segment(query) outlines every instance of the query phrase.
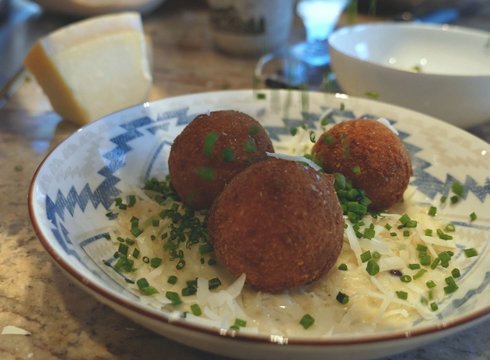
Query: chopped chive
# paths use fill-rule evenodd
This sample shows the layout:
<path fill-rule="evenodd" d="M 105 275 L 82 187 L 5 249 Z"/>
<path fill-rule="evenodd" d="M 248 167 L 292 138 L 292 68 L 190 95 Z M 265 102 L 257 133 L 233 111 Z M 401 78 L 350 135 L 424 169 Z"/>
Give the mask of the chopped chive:
<path fill-rule="evenodd" d="M 444 251 L 440 253 L 439 252 L 438 257 L 441 261 L 441 263 L 446 264 L 446 263 L 448 264 L 451 259 L 452 256 L 451 253 L 447 252 L 448 251 Z M 447 267 L 446 265 L 445 267 Z"/>
<path fill-rule="evenodd" d="M 478 251 L 474 248 L 468 248 L 470 249 L 465 249 L 464 252 L 465 256 L 469 258 L 469 257 L 473 257 L 478 255 Z"/>
<path fill-rule="evenodd" d="M 154 227 L 158 227 L 160 222 L 160 220 L 158 219 L 152 219 L 152 226 Z"/>
<path fill-rule="evenodd" d="M 396 291 L 396 294 L 398 298 L 403 300 L 407 300 L 408 296 L 408 293 L 404 291 Z"/>
<path fill-rule="evenodd" d="M 213 251 L 213 246 L 209 243 L 199 244 L 199 253 L 202 255 L 209 253 Z"/>
<path fill-rule="evenodd" d="M 376 261 L 377 261 L 381 258 L 381 254 L 377 251 L 374 251 L 372 254 L 372 259 Z"/>
<path fill-rule="evenodd" d="M 236 318 L 234 324 L 235 325 L 239 327 L 246 327 L 247 323 L 247 321 L 239 318 Z"/>
<path fill-rule="evenodd" d="M 441 196 L 440 201 L 441 203 L 445 203 L 447 200 L 447 196 Z"/>
<path fill-rule="evenodd" d="M 129 195 L 128 198 L 128 207 L 133 207 L 135 205 L 136 201 L 136 196 L 134 195 Z"/>
<path fill-rule="evenodd" d="M 370 251 L 369 250 L 365 252 L 360 255 L 360 258 L 363 263 L 364 263 L 371 259 L 372 256 Z"/>
<path fill-rule="evenodd" d="M 221 282 L 219 278 L 213 278 L 208 281 L 208 288 L 211 290 L 218 288 L 221 284 Z"/>
<path fill-rule="evenodd" d="M 133 256 L 134 258 L 138 258 L 140 254 L 140 253 L 139 249 L 135 248 L 133 251 L 132 257 Z"/>
<path fill-rule="evenodd" d="M 390 232 L 390 236 L 394 237 L 398 235 L 397 234 L 396 232 Z"/>
<path fill-rule="evenodd" d="M 139 219 L 133 216 L 130 221 L 131 225 L 131 227 L 130 231 L 133 235 L 133 236 L 137 237 L 143 232 L 139 227 Z"/>
<path fill-rule="evenodd" d="M 196 316 L 200 316 L 202 315 L 202 311 L 199 305 L 197 304 L 192 304 L 190 307 L 192 314 Z"/>
<path fill-rule="evenodd" d="M 328 116 L 326 116 L 322 118 L 320 122 L 321 126 L 325 126 L 329 124 L 331 121 L 330 117 Z"/>
<path fill-rule="evenodd" d="M 420 244 L 418 244 L 416 248 L 416 250 L 420 252 L 424 252 L 428 250 L 428 247 L 424 245 Z"/>
<path fill-rule="evenodd" d="M 142 258 L 142 261 L 145 263 L 149 263 L 150 261 L 149 257 L 145 256 Z"/>
<path fill-rule="evenodd" d="M 257 135 L 260 131 L 260 127 L 256 125 L 252 125 L 248 130 L 248 134 L 252 136 L 253 136 Z"/>
<path fill-rule="evenodd" d="M 444 231 L 449 232 L 453 232 L 455 231 L 455 227 L 454 224 L 450 223 L 446 225 L 444 229 Z"/>
<path fill-rule="evenodd" d="M 298 130 L 296 127 L 295 128 L 291 128 L 290 130 L 290 134 L 293 136 L 295 136 L 297 134 Z"/>
<path fill-rule="evenodd" d="M 119 253 L 123 255 L 128 255 L 128 252 L 129 248 L 126 244 L 122 243 L 120 243 L 118 249 L 118 253 Z"/>
<path fill-rule="evenodd" d="M 433 270 L 438 266 L 441 261 L 442 260 L 438 257 L 434 259 L 430 265 L 431 269 Z"/>
<path fill-rule="evenodd" d="M 338 270 L 345 271 L 349 270 L 348 269 L 347 265 L 344 263 L 343 263 L 338 266 Z"/>
<path fill-rule="evenodd" d="M 437 303 L 433 302 L 430 304 L 430 307 L 432 311 L 436 311 L 438 310 L 438 306 Z"/>
<path fill-rule="evenodd" d="M 392 227 L 391 225 L 387 223 L 387 224 L 384 225 L 385 229 L 389 231 L 390 229 L 391 231 Z"/>
<path fill-rule="evenodd" d="M 458 195 L 454 195 L 450 197 L 450 200 L 451 204 L 457 204 L 455 203 L 459 202 L 460 198 Z"/>
<path fill-rule="evenodd" d="M 325 142 L 327 144 L 331 144 L 335 141 L 334 140 L 333 136 L 329 135 L 325 135 L 323 138 L 323 142 Z"/>
<path fill-rule="evenodd" d="M 337 295 L 336 296 L 336 300 L 340 303 L 344 305 L 348 303 L 349 301 L 349 296 L 346 294 L 339 291 Z"/>
<path fill-rule="evenodd" d="M 413 263 L 408 265 L 409 269 L 413 270 L 418 269 L 420 269 L 421 265 L 417 263 Z"/>
<path fill-rule="evenodd" d="M 232 149 L 230 148 L 223 148 L 221 154 L 224 162 L 228 163 L 234 161 L 235 159 L 235 155 Z"/>
<path fill-rule="evenodd" d="M 426 286 L 430 289 L 434 288 L 436 285 L 436 283 L 432 280 L 430 280 L 426 282 Z"/>
<path fill-rule="evenodd" d="M 316 141 L 316 135 L 314 131 L 311 131 L 310 130 L 309 135 L 310 142 L 315 143 Z"/>
<path fill-rule="evenodd" d="M 204 140 L 203 150 L 206 157 L 211 157 L 212 155 L 215 144 L 219 137 L 219 133 L 213 131 L 208 133 L 207 133 Z"/>
<path fill-rule="evenodd" d="M 401 281 L 405 283 L 408 283 L 412 281 L 412 277 L 408 275 L 402 275 L 400 278 Z"/>
<path fill-rule="evenodd" d="M 168 283 L 173 285 L 177 283 L 178 279 L 177 276 L 173 275 L 172 275 L 168 277 L 167 282 Z"/>
<path fill-rule="evenodd" d="M 456 181 L 452 184 L 451 188 L 452 192 L 460 197 L 462 197 L 464 190 L 464 188 L 462 184 L 457 181 Z"/>
<path fill-rule="evenodd" d="M 403 233 L 404 238 L 405 237 L 409 237 L 410 235 L 410 231 L 408 230 L 404 230 Z"/>
<path fill-rule="evenodd" d="M 176 265 L 176 269 L 179 270 L 183 269 L 185 266 L 185 260 L 181 259 L 180 259 Z"/>
<path fill-rule="evenodd" d="M 444 230 L 438 229 L 437 228 L 436 232 L 439 238 L 443 240 L 452 240 L 453 238 L 452 236 L 447 234 L 442 231 Z"/>
<path fill-rule="evenodd" d="M 352 173 L 356 175 L 359 175 L 361 173 L 361 169 L 360 166 L 357 165 L 352 168 Z"/>
<path fill-rule="evenodd" d="M 252 153 L 257 151 L 257 147 L 254 140 L 252 139 L 248 139 L 244 144 L 244 149 L 246 153 Z"/>
<path fill-rule="evenodd" d="M 457 268 L 453 268 L 455 269 L 452 269 L 451 273 L 454 278 L 459 278 L 461 275 L 460 270 Z"/>
<path fill-rule="evenodd" d="M 182 303 L 182 301 L 180 298 L 179 294 L 175 292 L 169 291 L 168 290 L 165 294 L 166 298 L 171 301 L 172 305 L 178 305 Z"/>
<path fill-rule="evenodd" d="M 445 280 L 447 285 L 448 286 L 444 287 L 444 291 L 446 294 L 450 294 L 455 292 L 459 287 L 458 286 L 455 282 L 453 277 L 447 277 Z"/>
<path fill-rule="evenodd" d="M 257 93 L 256 96 L 257 99 L 262 100 L 266 99 L 266 94 L 264 93 Z"/>
<path fill-rule="evenodd" d="M 150 286 L 146 278 L 141 278 L 139 279 L 138 279 L 136 283 L 140 289 L 143 288 Z"/>
<path fill-rule="evenodd" d="M 147 278 L 141 278 L 137 280 L 136 283 L 141 293 L 145 295 L 150 295 L 154 294 L 158 292 L 154 287 L 150 286 L 150 285 L 146 279 Z"/>
<path fill-rule="evenodd" d="M 301 319 L 299 323 L 302 325 L 304 329 L 308 329 L 309 328 L 314 324 L 315 320 L 310 314 L 305 314 Z"/>
<path fill-rule="evenodd" d="M 413 279 L 416 280 L 423 276 L 427 271 L 426 269 L 420 269 L 417 273 L 413 275 Z"/>
<path fill-rule="evenodd" d="M 421 253 L 419 257 L 420 264 L 425 266 L 429 266 L 431 263 L 432 259 L 430 255 L 426 253 Z"/>
<path fill-rule="evenodd" d="M 476 220 L 477 220 L 477 216 L 475 212 L 473 212 L 468 216 L 470 217 L 470 221 L 472 222 Z"/>
<path fill-rule="evenodd" d="M 379 271 L 379 266 L 375 260 L 370 260 L 367 262 L 366 271 L 372 276 L 376 275 Z"/>
<path fill-rule="evenodd" d="M 433 216 L 435 216 L 437 213 L 437 208 L 435 206 L 431 206 L 428 211 L 428 215 Z"/>
<path fill-rule="evenodd" d="M 181 290 L 181 295 L 184 296 L 190 296 L 196 294 L 197 290 L 197 288 L 193 286 L 189 286 L 184 288 Z"/>
<path fill-rule="evenodd" d="M 162 263 L 162 259 L 157 257 L 153 257 L 155 258 L 151 258 L 150 262 L 150 266 L 154 268 L 158 268 Z"/>
<path fill-rule="evenodd" d="M 367 239 L 373 239 L 375 236 L 375 232 L 374 228 L 365 228 L 364 230 L 363 237 Z"/>
<path fill-rule="evenodd" d="M 428 236 L 432 237 L 433 235 L 433 230 L 431 229 L 425 229 L 424 231 L 424 235 L 427 236 Z"/>
<path fill-rule="evenodd" d="M 134 271 L 134 266 L 133 268 L 134 262 L 134 261 L 129 259 L 125 256 L 121 256 L 118 260 L 114 266 L 115 269 L 124 272 L 130 272 Z"/>
<path fill-rule="evenodd" d="M 211 168 L 206 166 L 202 166 L 197 169 L 198 177 L 203 180 L 206 181 L 211 181 L 215 180 L 216 176 L 216 174 L 215 170 Z"/>

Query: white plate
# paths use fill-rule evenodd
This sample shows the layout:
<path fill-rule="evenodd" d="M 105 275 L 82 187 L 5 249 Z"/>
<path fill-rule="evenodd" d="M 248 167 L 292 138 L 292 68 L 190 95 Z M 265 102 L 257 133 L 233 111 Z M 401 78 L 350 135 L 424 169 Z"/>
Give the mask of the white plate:
<path fill-rule="evenodd" d="M 394 124 L 411 155 L 414 168 L 414 176 L 411 182 L 428 200 L 447 194 L 453 181 L 457 180 L 465 185 L 464 200 L 452 209 L 451 216 L 469 231 L 478 231 L 490 244 L 490 219 L 489 215 L 490 193 L 490 146 L 464 131 L 428 116 L 398 107 L 368 100 L 321 93 L 302 93 L 294 91 L 263 91 L 265 98 L 258 98 L 253 90 L 197 94 L 166 99 L 134 107 L 110 115 L 79 130 L 51 152 L 39 168 L 32 182 L 29 194 L 29 209 L 34 228 L 42 244 L 55 261 L 78 285 L 104 303 L 139 323 L 165 336 L 193 347 L 229 356 L 248 358 L 328 358 L 365 359 L 383 356 L 411 349 L 461 330 L 490 316 L 490 256 L 487 244 L 469 274 L 460 283 L 460 290 L 452 297 L 446 310 L 435 320 L 418 322 L 410 330 L 354 335 L 340 335 L 330 338 L 284 338 L 270 334 L 258 336 L 205 327 L 148 306 L 109 276 L 101 260 L 115 251 L 101 235 L 114 225 L 105 215 L 114 198 L 131 187 L 140 187 L 144 180 L 153 176 L 161 176 L 167 172 L 167 157 L 173 138 L 198 114 L 219 109 L 233 109 L 245 112 L 262 122 L 275 143 L 291 137 L 289 129 L 304 122 L 315 129 L 322 113 L 330 108 L 336 122 L 355 117 L 370 116 L 387 118 Z M 479 215 L 478 220 L 470 223 L 467 215 L 474 211 Z"/>

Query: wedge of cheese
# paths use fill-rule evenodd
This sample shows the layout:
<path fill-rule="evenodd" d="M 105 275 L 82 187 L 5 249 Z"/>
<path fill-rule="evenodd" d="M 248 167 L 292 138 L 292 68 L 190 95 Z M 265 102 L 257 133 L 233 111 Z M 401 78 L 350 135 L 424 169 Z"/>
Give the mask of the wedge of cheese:
<path fill-rule="evenodd" d="M 138 103 L 144 102 L 147 98 L 152 84 L 148 46 L 144 36 L 140 13 L 127 12 L 118 14 L 93 17 L 62 28 L 39 40 L 30 51 L 25 60 L 25 65 L 33 74 L 47 95 L 54 110 L 67 120 L 83 125 L 110 113 Z"/>

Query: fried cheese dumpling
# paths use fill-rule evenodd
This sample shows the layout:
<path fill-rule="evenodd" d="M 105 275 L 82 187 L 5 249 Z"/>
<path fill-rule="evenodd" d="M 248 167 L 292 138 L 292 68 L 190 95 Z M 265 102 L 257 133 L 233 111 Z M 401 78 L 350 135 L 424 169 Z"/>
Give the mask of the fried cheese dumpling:
<path fill-rule="evenodd" d="M 267 158 L 266 152 L 274 152 L 272 143 L 265 130 L 257 120 L 241 112 L 224 110 L 198 115 L 175 139 L 169 155 L 169 172 L 171 183 L 183 202 L 188 206 L 194 209 L 202 209 L 209 208 L 216 197 L 231 178 L 252 164 Z"/>
<path fill-rule="evenodd" d="M 353 185 L 364 190 L 371 201 L 370 210 L 386 210 L 402 200 L 404 192 L 407 188 L 412 171 L 411 161 L 408 152 L 399 138 L 389 127 L 374 119 L 356 119 L 342 122 L 337 124 L 323 134 L 317 141 L 312 150 L 312 155 L 320 164 L 327 173 L 341 173 L 352 181 Z"/>
<path fill-rule="evenodd" d="M 272 158 L 253 165 L 237 175 L 227 184 L 210 209 L 207 220 L 208 233 L 217 257 L 230 272 L 236 276 L 246 273 L 246 283 L 259 290 L 270 292 L 278 292 L 303 285 L 318 279 L 334 265 L 341 251 L 343 240 L 343 226 L 344 222 L 341 208 L 334 189 L 332 176 L 318 172 L 307 165 L 297 162 Z"/>

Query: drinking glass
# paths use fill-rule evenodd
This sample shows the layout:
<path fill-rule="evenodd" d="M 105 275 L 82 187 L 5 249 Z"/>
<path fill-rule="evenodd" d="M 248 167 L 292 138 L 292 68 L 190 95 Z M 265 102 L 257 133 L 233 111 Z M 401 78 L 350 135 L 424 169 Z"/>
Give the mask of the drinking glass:
<path fill-rule="evenodd" d="M 330 59 L 327 40 L 334 29 L 341 14 L 350 0 L 298 0 L 296 8 L 296 12 L 303 22 L 306 34 L 305 41 L 293 45 L 265 55 L 260 58 L 255 69 L 255 76 L 258 81 L 267 87 L 280 87 L 317 89 L 325 87 L 325 82 L 329 81 L 328 76 Z"/>

